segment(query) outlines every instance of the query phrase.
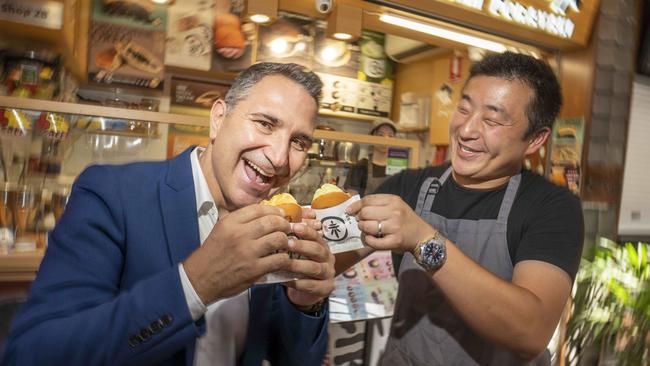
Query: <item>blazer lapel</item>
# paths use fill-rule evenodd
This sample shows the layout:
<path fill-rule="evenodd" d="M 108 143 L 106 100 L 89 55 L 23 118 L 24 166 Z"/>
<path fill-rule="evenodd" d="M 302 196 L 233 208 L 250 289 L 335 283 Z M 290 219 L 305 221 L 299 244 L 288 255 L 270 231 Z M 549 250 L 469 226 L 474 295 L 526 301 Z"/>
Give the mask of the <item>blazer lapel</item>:
<path fill-rule="evenodd" d="M 198 228 L 195 192 L 190 159 L 191 148 L 168 162 L 167 176 L 160 185 L 160 201 L 162 210 L 164 229 L 166 234 L 171 263 L 175 264 L 179 263 L 189 256 L 193 251 L 199 247 L 200 241 Z"/>
<path fill-rule="evenodd" d="M 161 210 L 171 264 L 176 265 L 181 262 L 200 246 L 200 242 L 195 193 L 190 156 L 193 148 L 189 148 L 174 159 L 168 161 L 168 167 L 166 175 L 159 186 Z M 185 365 L 192 365 L 195 351 L 195 341 L 185 348 Z"/>

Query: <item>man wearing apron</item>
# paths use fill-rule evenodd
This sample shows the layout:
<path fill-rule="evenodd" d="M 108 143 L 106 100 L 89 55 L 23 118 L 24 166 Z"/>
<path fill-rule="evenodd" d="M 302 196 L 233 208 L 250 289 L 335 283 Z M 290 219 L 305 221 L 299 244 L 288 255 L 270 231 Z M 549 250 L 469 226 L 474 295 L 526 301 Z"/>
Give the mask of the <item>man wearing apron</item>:
<path fill-rule="evenodd" d="M 343 188 L 350 194 L 358 194 L 362 196 L 373 193 L 388 177 L 386 174 L 386 170 L 388 150 L 388 146 L 373 146 L 372 151 L 367 159 L 363 159 L 356 165 L 351 168 L 348 174 Z M 389 118 L 379 118 L 374 120 L 372 124 L 371 135 L 383 137 L 394 137 L 397 131 L 396 125 Z"/>
<path fill-rule="evenodd" d="M 550 365 L 550 355 L 546 349 L 569 295 L 580 259 L 584 228 L 580 201 L 565 188 L 555 186 L 541 177 L 522 169 L 524 158 L 544 146 L 561 106 L 560 86 L 550 67 L 544 62 L 525 55 L 505 53 L 488 56 L 473 66 L 450 124 L 450 164 L 402 172 L 390 178 L 373 194 L 348 207 L 348 212 L 357 216 L 367 245 L 374 249 L 404 253 L 399 270 L 399 291 L 390 335 L 382 361 L 382 365 Z"/>

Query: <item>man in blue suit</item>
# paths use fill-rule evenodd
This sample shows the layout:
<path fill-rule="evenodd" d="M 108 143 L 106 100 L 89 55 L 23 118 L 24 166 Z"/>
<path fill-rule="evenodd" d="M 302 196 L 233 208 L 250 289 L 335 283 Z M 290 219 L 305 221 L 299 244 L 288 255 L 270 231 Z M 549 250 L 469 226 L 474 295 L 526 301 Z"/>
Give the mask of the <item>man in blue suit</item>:
<path fill-rule="evenodd" d="M 327 346 L 326 298 L 333 289 L 334 258 L 317 232 L 318 224 L 288 224 L 279 208 L 257 204 L 277 191 L 299 170 L 310 147 L 322 84 L 315 74 L 295 64 L 258 63 L 241 73 L 224 99 L 215 102 L 211 111 L 208 149 L 194 148 L 169 161 L 136 163 L 120 166 L 93 166 L 78 177 L 64 215 L 50 236 L 49 245 L 26 304 L 14 322 L 4 362 L 13 365 L 119 365 L 126 364 L 203 365 L 260 365 L 266 359 L 273 365 L 320 365 Z M 254 285 L 263 275 L 280 270 L 295 272 L 301 279 L 284 284 Z M 302 259 L 292 259 L 286 254 L 288 250 L 300 254 Z M 285 234 L 293 232 L 295 240 Z"/>

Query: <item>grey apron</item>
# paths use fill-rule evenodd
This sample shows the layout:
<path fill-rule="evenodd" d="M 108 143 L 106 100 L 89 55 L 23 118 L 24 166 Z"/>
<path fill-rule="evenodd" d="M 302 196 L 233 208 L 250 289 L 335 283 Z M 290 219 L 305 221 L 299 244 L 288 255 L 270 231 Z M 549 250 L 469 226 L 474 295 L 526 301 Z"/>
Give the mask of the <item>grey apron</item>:
<path fill-rule="evenodd" d="M 381 177 L 374 177 L 374 165 L 372 162 L 372 156 L 370 156 L 368 161 L 367 168 L 367 175 L 366 186 L 364 192 L 364 196 L 372 194 L 379 186 L 382 183 L 389 177 L 385 175 Z"/>
<path fill-rule="evenodd" d="M 453 310 L 440 291 L 434 284 L 429 274 L 414 262 L 414 258 L 410 253 L 406 253 L 402 260 L 399 272 L 399 286 L 397 304 L 391 328 L 391 332 L 381 364 L 386 366 L 407 365 L 490 365 L 498 366 L 517 365 L 550 365 L 550 355 L 547 351 L 537 359 L 529 363 L 524 362 L 508 351 L 493 344 L 473 332 Z M 440 178 L 434 177 L 427 178 L 421 186 L 415 212 L 460 248 L 463 252 L 488 270 L 506 281 L 511 281 L 513 269 L 507 243 L 507 221 L 522 175 L 513 176 L 509 182 L 496 220 L 480 220 L 448 219 L 431 212 L 433 202 L 438 191 L 452 172 L 451 166 Z"/>

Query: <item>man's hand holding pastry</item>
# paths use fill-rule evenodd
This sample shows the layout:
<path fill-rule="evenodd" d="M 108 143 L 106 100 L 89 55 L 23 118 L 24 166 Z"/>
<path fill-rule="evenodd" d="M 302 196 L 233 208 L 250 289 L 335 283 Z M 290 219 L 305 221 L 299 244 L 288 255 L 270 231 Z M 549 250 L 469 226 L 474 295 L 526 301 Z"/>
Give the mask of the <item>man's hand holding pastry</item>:
<path fill-rule="evenodd" d="M 412 251 L 419 242 L 435 234 L 436 230 L 429 225 L 412 210 L 399 196 L 387 194 L 377 194 L 366 196 L 347 207 L 346 212 L 357 217 L 359 228 L 364 235 L 364 243 L 377 250 L 391 250 L 399 252 Z"/>
<path fill-rule="evenodd" d="M 312 310 L 313 305 L 319 304 L 329 296 L 334 289 L 334 256 L 320 234 L 310 225 L 302 224 L 292 224 L 292 229 L 297 238 L 289 238 L 288 246 L 291 251 L 302 256 L 292 259 L 288 270 L 297 275 L 300 279 L 286 283 L 287 289 L 287 295 L 292 303 L 301 310 L 306 311 Z"/>
<path fill-rule="evenodd" d="M 289 300 L 302 311 L 313 311 L 315 305 L 321 304 L 330 294 L 334 288 L 334 257 L 321 235 L 317 231 L 318 226 L 309 222 L 302 223 L 303 216 L 301 208 L 290 194 L 283 193 L 275 196 L 267 201 L 262 201 L 263 205 L 272 205 L 283 209 L 285 218 L 291 223 L 291 234 L 288 239 L 288 249 L 292 254 L 290 263 L 286 270 L 296 275 L 299 279 L 285 283 Z"/>

